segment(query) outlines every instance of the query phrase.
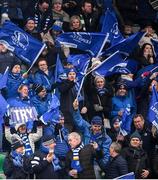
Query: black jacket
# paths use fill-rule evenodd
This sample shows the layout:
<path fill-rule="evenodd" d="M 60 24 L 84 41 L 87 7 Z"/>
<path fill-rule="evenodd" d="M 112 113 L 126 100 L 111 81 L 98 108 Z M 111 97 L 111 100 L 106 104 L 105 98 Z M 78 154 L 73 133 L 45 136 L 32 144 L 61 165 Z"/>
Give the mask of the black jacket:
<path fill-rule="evenodd" d="M 3 165 L 3 170 L 5 175 L 7 179 L 29 179 L 30 177 L 30 173 L 32 173 L 31 169 L 30 160 L 31 159 L 29 159 L 24 156 L 23 163 L 23 167 L 19 167 L 14 165 L 13 163 L 13 159 L 12 159 L 11 155 L 7 155 L 5 158 Z"/>
<path fill-rule="evenodd" d="M 33 172 L 35 173 L 36 177 L 36 179 L 58 179 L 58 172 L 56 172 L 54 171 L 53 164 L 47 161 L 46 158 L 47 154 L 39 151 L 35 153 L 32 161 L 31 161 Z"/>
<path fill-rule="evenodd" d="M 122 152 L 122 156 L 126 159 L 128 166 L 128 171 L 130 172 L 134 172 L 136 177 L 137 178 L 141 178 L 141 174 L 143 169 L 148 170 L 150 170 L 150 168 L 148 156 L 146 152 L 141 148 L 128 147 L 128 148 L 123 149 Z"/>
<path fill-rule="evenodd" d="M 126 160 L 120 155 L 117 155 L 117 156 L 113 158 L 111 157 L 105 168 L 105 178 L 112 179 L 117 177 L 128 173 L 128 168 Z"/>

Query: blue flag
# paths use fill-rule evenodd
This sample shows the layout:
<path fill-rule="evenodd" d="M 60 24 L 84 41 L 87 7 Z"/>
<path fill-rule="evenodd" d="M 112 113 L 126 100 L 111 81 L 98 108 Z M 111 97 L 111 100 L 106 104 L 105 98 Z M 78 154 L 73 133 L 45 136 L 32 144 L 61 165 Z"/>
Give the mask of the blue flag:
<path fill-rule="evenodd" d="M 123 60 L 123 59 L 118 51 L 112 55 L 105 60 L 98 66 L 93 70 L 94 72 L 94 74 L 102 76 L 110 76 L 110 75 L 122 73 L 125 74 L 131 73 L 132 69 L 135 65 L 136 68 L 137 64 L 135 61 L 125 60 Z M 132 67 L 131 65 L 132 63 Z"/>
<path fill-rule="evenodd" d="M 153 85 L 152 88 L 152 95 L 150 101 L 148 116 L 149 122 L 150 122 L 157 127 L 158 130 L 158 95 L 157 91 L 155 87 L 155 85 Z"/>
<path fill-rule="evenodd" d="M 157 71 L 158 69 L 158 63 L 154 64 L 152 64 L 140 69 L 137 73 L 136 77 L 139 77 L 145 72 L 153 73 Z"/>
<path fill-rule="evenodd" d="M 112 46 L 105 51 L 105 54 L 108 55 L 113 53 L 119 50 L 120 52 L 125 54 L 128 55 L 130 54 L 128 53 L 131 53 L 138 45 L 139 40 L 142 38 L 145 33 L 143 32 L 140 32 L 136 33 L 125 39 Z"/>
<path fill-rule="evenodd" d="M 0 123 L 2 123 L 3 117 L 5 113 L 6 113 L 9 106 L 9 105 L 1 94 L 0 95 Z"/>
<path fill-rule="evenodd" d="M 31 36 L 31 35 L 28 34 L 23 30 L 13 23 L 9 21 L 6 21 L 3 25 L 3 26 L 0 30 L 0 42 L 6 45 L 8 49 L 12 52 L 18 57 L 25 62 L 30 65 L 34 64 L 34 63 L 37 59 L 45 47 L 45 44 L 44 44 Z"/>
<path fill-rule="evenodd" d="M 120 130 L 123 135 L 124 136 L 125 136 L 130 133 L 131 129 L 132 120 L 131 115 L 131 108 L 127 107 L 126 107 L 123 112 L 123 114 L 121 120 L 120 126 Z"/>
<path fill-rule="evenodd" d="M 53 122 L 57 123 L 59 120 L 59 114 L 60 116 L 59 110 L 60 102 L 58 98 L 54 95 L 52 95 L 52 98 L 50 106 L 47 112 L 42 115 L 39 119 L 45 124 L 47 124 L 49 122 Z"/>
<path fill-rule="evenodd" d="M 65 45 L 65 46 L 73 48 L 77 48 L 83 51 L 89 52 L 92 57 L 94 57 L 99 56 L 97 55 L 101 53 L 100 52 L 105 44 L 107 39 L 106 35 L 102 33 L 97 33 L 79 32 L 69 32 L 67 33 L 63 33 L 57 37 L 57 41 L 61 44 Z"/>
<path fill-rule="evenodd" d="M 120 176 L 114 179 L 114 180 L 121 179 L 127 179 L 125 180 L 131 179 L 135 179 L 135 175 L 134 172 L 130 172 L 130 173 Z"/>
<path fill-rule="evenodd" d="M 7 83 L 9 71 L 9 67 L 7 67 L 3 75 L 0 76 L 0 89 L 5 88 Z"/>
<path fill-rule="evenodd" d="M 117 19 L 115 15 L 114 11 L 111 11 L 108 9 L 105 14 L 103 23 L 102 27 L 101 32 L 105 34 L 108 33 L 109 33 L 109 35 L 108 39 L 111 45 L 112 46 L 121 41 L 124 39 L 122 35 L 119 30 L 118 25 Z"/>
<path fill-rule="evenodd" d="M 60 82 L 62 78 L 62 76 L 66 76 L 63 66 L 59 57 L 59 53 L 57 56 L 57 58 L 55 70 L 55 82 Z"/>

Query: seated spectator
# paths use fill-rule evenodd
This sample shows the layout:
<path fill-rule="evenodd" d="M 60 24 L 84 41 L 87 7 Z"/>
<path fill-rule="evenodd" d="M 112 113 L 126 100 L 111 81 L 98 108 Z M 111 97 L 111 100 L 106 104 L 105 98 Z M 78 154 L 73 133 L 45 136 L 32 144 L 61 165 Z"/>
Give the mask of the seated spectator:
<path fill-rule="evenodd" d="M 64 11 L 63 12 L 62 5 L 63 1 L 61 0 L 53 0 L 52 3 L 52 13 L 53 21 L 59 20 L 63 22 L 63 30 L 66 31 L 67 31 L 70 20 L 70 18 L 68 14 Z"/>
<path fill-rule="evenodd" d="M 140 134 L 136 131 L 131 135 L 130 139 L 130 143 L 129 147 L 123 149 L 121 155 L 126 159 L 128 166 L 128 172 L 134 172 L 136 180 L 137 179 L 142 179 L 148 178 L 148 177 L 150 173 L 150 168 L 148 156 L 146 152 L 145 152 L 141 146 L 142 145 L 141 138 Z"/>
<path fill-rule="evenodd" d="M 105 178 L 107 179 L 111 179 L 116 178 L 123 175 L 128 173 L 128 168 L 126 160 L 120 155 L 121 151 L 121 145 L 117 142 L 113 142 L 110 146 L 110 157 L 109 161 L 105 167 Z"/>
<path fill-rule="evenodd" d="M 3 166 L 3 170 L 5 175 L 7 179 L 28 179 L 30 178 L 31 168 L 30 163 L 30 159 L 23 154 L 25 154 L 25 150 L 23 142 L 18 138 L 16 136 L 12 136 L 11 143 L 11 150 L 10 154 L 8 154 L 5 158 Z"/>
<path fill-rule="evenodd" d="M 55 142 L 55 138 L 52 136 L 44 136 L 42 140 L 42 144 L 41 145 L 40 150 L 36 151 L 34 155 L 32 160 L 31 161 L 32 168 L 34 173 L 35 173 L 37 179 L 58 179 L 59 177 L 60 170 L 61 168 L 59 160 L 54 153 L 54 149 L 56 144 Z"/>
<path fill-rule="evenodd" d="M 71 149 L 67 154 L 66 159 L 66 171 L 68 172 L 69 176 L 73 178 L 86 179 L 96 179 L 94 171 L 93 162 L 94 158 L 96 158 L 99 152 L 97 152 L 98 145 L 96 143 L 84 145 L 84 144 L 81 139 L 81 136 L 77 133 L 75 132 L 71 132 L 68 137 L 68 141 L 70 145 Z"/>
<path fill-rule="evenodd" d="M 111 139 L 106 133 L 106 131 L 104 127 L 103 128 L 102 118 L 98 116 L 94 116 L 91 121 L 91 124 L 90 124 L 86 121 L 83 119 L 78 110 L 78 102 L 76 99 L 73 104 L 74 109 L 73 113 L 73 117 L 75 125 L 79 130 L 82 134 L 84 144 L 88 144 L 92 142 L 96 142 L 98 144 L 98 148 L 102 151 L 103 155 L 104 156 L 100 159 L 95 159 L 94 163 L 95 173 L 97 178 L 101 178 L 101 168 L 105 168 L 104 167 L 107 163 L 109 160 L 109 148 L 111 143 Z"/>

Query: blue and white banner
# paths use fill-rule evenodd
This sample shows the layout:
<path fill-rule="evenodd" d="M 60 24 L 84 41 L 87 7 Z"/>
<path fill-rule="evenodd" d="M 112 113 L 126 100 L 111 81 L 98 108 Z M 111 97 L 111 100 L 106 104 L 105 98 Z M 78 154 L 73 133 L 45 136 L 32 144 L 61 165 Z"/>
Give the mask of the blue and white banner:
<path fill-rule="evenodd" d="M 116 19 L 115 13 L 114 11 L 110 11 L 108 8 L 106 12 L 105 13 L 105 14 L 102 27 L 101 32 L 105 34 L 109 33 L 109 35 L 108 39 L 111 45 L 112 46 L 119 42 L 123 40 L 124 38 L 120 32 L 118 26 L 117 17 Z"/>
<path fill-rule="evenodd" d="M 92 57 L 94 57 L 99 56 L 97 55 L 101 53 L 100 52 L 105 44 L 107 39 L 106 34 L 101 33 L 97 33 L 79 32 L 69 32 L 67 33 L 63 33 L 57 37 L 57 41 L 61 44 L 62 44 L 67 47 L 76 48 L 77 48 L 83 51 L 89 52 Z"/>
<path fill-rule="evenodd" d="M 27 123 L 28 121 L 32 121 L 37 120 L 37 112 L 35 108 L 36 107 L 27 106 L 25 107 L 13 107 L 9 108 L 8 112 L 10 116 L 10 124 L 13 125 L 17 124 L 18 123 Z"/>
<path fill-rule="evenodd" d="M 44 44 L 36 39 L 34 38 L 23 30 L 13 23 L 9 21 L 6 21 L 3 25 L 3 26 L 0 30 L 0 43 L 2 43 L 7 46 L 8 49 L 12 52 L 18 57 L 25 62 L 30 65 L 34 64 L 34 63 L 37 59 L 45 47 L 45 44 Z"/>

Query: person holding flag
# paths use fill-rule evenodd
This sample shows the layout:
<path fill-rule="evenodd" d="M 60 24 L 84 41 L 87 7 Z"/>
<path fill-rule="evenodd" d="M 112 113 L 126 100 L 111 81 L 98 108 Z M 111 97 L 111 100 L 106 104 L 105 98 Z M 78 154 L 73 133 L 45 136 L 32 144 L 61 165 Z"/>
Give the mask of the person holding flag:
<path fill-rule="evenodd" d="M 58 86 L 59 92 L 61 93 L 60 95 L 61 111 L 63 112 L 65 119 L 65 125 L 69 130 L 70 132 L 75 128 L 73 119 L 72 115 L 73 105 L 72 107 L 73 102 L 77 96 L 77 93 L 79 88 L 77 83 L 76 70 L 75 68 L 68 68 L 66 69 L 67 73 L 67 79 L 62 81 Z M 81 107 L 81 112 L 87 112 L 87 108 L 84 106 L 85 107 Z M 84 100 L 82 96 L 79 96 L 79 101 L 84 101 Z"/>

